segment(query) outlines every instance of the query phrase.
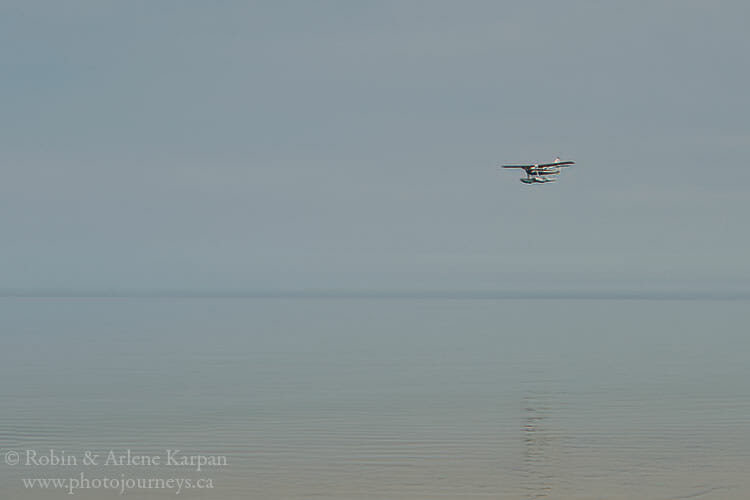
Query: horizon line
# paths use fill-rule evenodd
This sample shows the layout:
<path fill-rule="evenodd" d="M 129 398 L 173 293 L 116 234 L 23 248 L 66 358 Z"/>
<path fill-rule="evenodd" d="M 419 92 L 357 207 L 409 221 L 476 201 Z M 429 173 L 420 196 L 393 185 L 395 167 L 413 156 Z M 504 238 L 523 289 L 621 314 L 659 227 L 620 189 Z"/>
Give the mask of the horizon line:
<path fill-rule="evenodd" d="M 331 298 L 357 298 L 386 299 L 390 298 L 437 299 L 477 299 L 516 300 L 529 299 L 552 300 L 557 299 L 596 300 L 750 300 L 750 290 L 711 290 L 699 289 L 677 290 L 616 289 L 608 290 L 587 289 L 488 290 L 466 289 L 461 290 L 439 289 L 432 290 L 418 289 L 407 290 L 401 289 L 324 289 L 275 289 L 253 290 L 186 290 L 164 289 L 125 289 L 117 290 L 87 289 L 77 290 L 45 289 L 14 289 L 0 290 L 0 298 Z"/>

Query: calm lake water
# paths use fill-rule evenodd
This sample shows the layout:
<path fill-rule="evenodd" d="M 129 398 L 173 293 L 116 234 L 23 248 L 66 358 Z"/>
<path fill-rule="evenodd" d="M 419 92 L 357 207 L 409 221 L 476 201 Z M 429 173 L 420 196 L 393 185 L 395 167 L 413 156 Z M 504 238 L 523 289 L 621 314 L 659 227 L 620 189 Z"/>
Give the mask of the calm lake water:
<path fill-rule="evenodd" d="M 76 498 L 177 498 L 290 500 L 427 499 L 747 499 L 750 493 L 750 302 L 742 300 L 524 300 L 381 298 L 1 298 L 0 303 L 0 499 L 71 498 L 67 488 L 24 484 L 24 479 L 73 478 L 90 487 L 72 490 Z M 203 481 L 201 487 L 168 488 L 167 483 L 134 483 L 142 479 Z M 178 449 L 174 459 L 193 456 L 225 463 L 184 465 L 167 455 Z M 121 462 L 105 464 L 110 451 Z M 87 454 L 99 458 L 84 464 Z"/>

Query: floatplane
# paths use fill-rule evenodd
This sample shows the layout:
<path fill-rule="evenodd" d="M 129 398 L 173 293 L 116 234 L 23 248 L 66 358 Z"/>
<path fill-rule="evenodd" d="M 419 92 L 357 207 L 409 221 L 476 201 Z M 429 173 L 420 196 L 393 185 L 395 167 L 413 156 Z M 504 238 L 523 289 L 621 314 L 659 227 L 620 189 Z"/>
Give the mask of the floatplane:
<path fill-rule="evenodd" d="M 519 180 L 526 184 L 543 183 L 554 182 L 557 175 L 561 173 L 562 168 L 575 164 L 575 161 L 562 161 L 558 156 L 552 163 L 524 165 L 502 165 L 502 168 L 517 169 L 523 169 L 526 173 L 526 177 Z"/>

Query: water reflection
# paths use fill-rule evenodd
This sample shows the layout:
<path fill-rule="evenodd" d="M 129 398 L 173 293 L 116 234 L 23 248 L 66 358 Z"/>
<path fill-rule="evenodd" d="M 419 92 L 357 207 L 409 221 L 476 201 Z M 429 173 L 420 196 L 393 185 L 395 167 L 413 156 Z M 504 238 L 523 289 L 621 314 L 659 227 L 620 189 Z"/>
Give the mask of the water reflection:
<path fill-rule="evenodd" d="M 525 396 L 522 401 L 520 433 L 523 446 L 523 456 L 521 474 L 523 481 L 522 487 L 527 499 L 540 499 L 550 497 L 556 480 L 559 476 L 558 470 L 557 449 L 559 443 L 556 435 L 552 429 L 553 407 L 550 394 L 532 393 Z"/>

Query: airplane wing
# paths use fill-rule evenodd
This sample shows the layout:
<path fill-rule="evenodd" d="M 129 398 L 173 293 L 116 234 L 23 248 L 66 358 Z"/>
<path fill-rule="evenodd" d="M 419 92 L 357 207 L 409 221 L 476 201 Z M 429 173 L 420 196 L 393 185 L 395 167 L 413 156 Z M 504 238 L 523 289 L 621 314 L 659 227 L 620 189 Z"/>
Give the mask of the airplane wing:
<path fill-rule="evenodd" d="M 514 168 L 527 169 L 537 167 L 534 165 L 502 165 L 502 168 Z"/>
<path fill-rule="evenodd" d="M 560 162 L 555 163 L 541 164 L 537 166 L 540 167 L 545 167 L 562 166 L 566 166 L 575 164 L 575 162 L 573 161 L 562 161 Z"/>

